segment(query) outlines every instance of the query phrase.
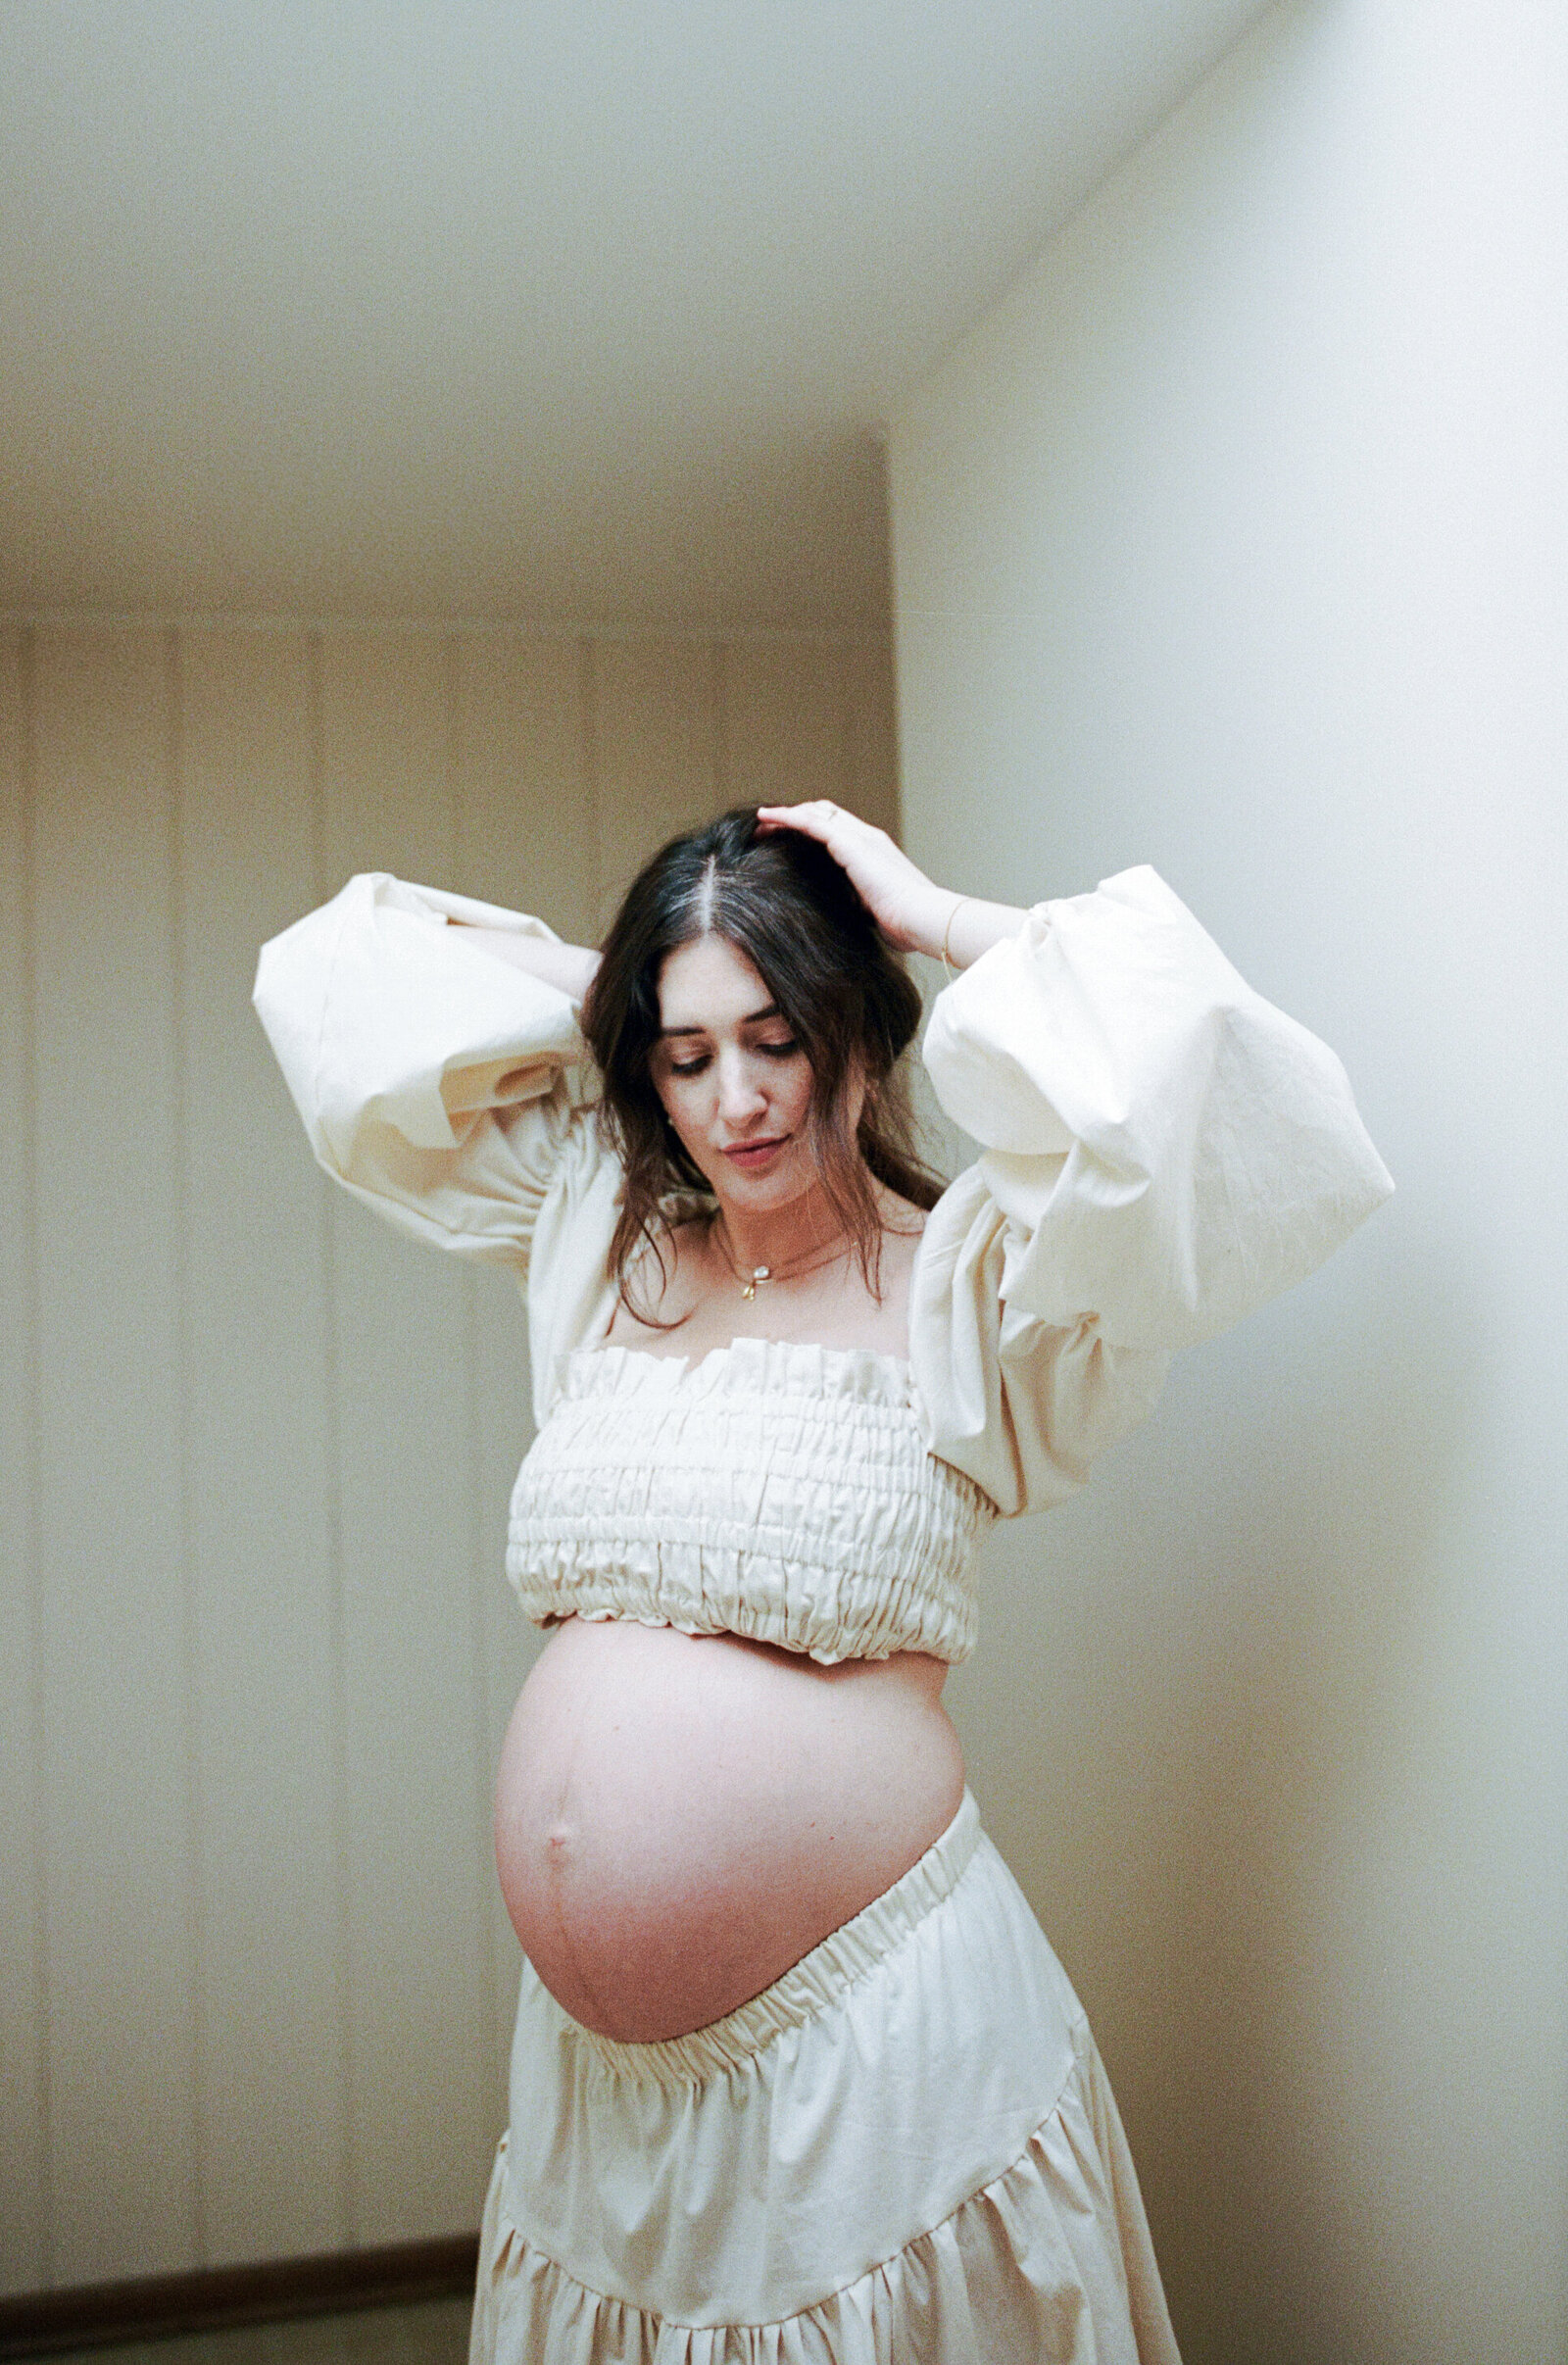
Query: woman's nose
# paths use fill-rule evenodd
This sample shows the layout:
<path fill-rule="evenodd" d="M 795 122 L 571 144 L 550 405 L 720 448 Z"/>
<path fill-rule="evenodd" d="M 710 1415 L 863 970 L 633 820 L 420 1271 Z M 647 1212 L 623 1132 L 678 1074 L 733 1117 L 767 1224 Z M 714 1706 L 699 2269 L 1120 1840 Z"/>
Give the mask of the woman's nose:
<path fill-rule="evenodd" d="M 734 1124 L 754 1115 L 766 1105 L 766 1095 L 751 1063 L 741 1057 L 721 1058 L 718 1062 L 719 1111 L 727 1123 Z"/>

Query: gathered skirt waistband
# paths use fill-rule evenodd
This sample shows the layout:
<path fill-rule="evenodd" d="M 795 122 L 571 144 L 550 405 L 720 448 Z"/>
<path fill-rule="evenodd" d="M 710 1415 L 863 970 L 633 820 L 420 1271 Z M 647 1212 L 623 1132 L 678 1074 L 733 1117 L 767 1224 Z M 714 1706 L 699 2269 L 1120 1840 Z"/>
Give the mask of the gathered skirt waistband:
<path fill-rule="evenodd" d="M 595 2035 L 570 2018 L 525 1966 L 513 2057 L 511 2118 L 485 2215 L 472 2355 L 479 2365 L 714 2365 L 733 2359 L 865 2365 L 1008 2365 L 1093 2357 L 1097 2365 L 1173 2365 L 1176 2356 L 1126 2144 L 1081 2006 L 967 1794 L 952 1825 L 904 1877 L 754 1999 L 709 2027 L 661 2044 L 629 2045 Z"/>
<path fill-rule="evenodd" d="M 897 1882 L 820 1943 L 763 1992 L 724 2017 L 685 2036 L 650 2043 L 625 2043 L 596 2034 L 561 2013 L 582 2046 L 615 2077 L 674 2091 L 749 2062 L 786 2030 L 799 2028 L 841 2001 L 855 1982 L 868 1975 L 952 1894 L 972 1858 L 982 1834 L 978 1806 L 967 1789 L 954 1820 L 937 1840 Z"/>

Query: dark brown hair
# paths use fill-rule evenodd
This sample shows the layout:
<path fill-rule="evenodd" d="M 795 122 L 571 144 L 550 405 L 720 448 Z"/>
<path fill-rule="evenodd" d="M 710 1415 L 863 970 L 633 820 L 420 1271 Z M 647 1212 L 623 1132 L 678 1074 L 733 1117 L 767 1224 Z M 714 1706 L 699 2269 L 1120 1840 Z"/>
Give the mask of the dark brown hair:
<path fill-rule="evenodd" d="M 605 939 L 599 967 L 584 1003 L 582 1024 L 605 1084 L 599 1121 L 625 1170 L 625 1188 L 609 1259 L 624 1302 L 629 1264 L 645 1240 L 662 1267 L 670 1194 L 711 1191 L 667 1121 L 649 1061 L 661 1029 L 659 978 L 666 955 L 705 934 L 720 936 L 752 961 L 808 1060 L 812 1077 L 808 1139 L 828 1203 L 852 1242 L 868 1289 L 878 1296 L 882 1225 L 871 1178 L 921 1208 L 933 1207 L 945 1185 L 916 1156 L 907 1094 L 894 1066 L 916 1031 L 922 1010 L 918 991 L 840 865 L 817 842 L 793 829 L 758 834 L 756 807 L 743 806 L 662 847 L 633 881 Z M 858 1124 L 852 1131 L 845 1104 L 858 1062 L 867 1087 Z"/>

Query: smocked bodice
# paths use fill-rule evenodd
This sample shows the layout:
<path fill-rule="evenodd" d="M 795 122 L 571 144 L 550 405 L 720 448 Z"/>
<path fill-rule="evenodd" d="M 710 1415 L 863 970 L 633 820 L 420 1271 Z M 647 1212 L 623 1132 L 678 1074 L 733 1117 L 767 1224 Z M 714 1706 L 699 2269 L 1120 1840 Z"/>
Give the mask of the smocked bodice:
<path fill-rule="evenodd" d="M 876 1351 L 740 1339 L 695 1362 L 614 1346 L 574 1352 L 564 1358 L 560 1390 L 514 1488 L 507 1570 L 531 1619 L 625 1617 L 698 1633 L 730 1632 L 835 1661 L 916 1650 L 955 1663 L 973 1649 L 975 1612 L 970 1581 L 977 1544 L 997 1512 L 979 1486 L 927 1450 L 906 1362 Z"/>

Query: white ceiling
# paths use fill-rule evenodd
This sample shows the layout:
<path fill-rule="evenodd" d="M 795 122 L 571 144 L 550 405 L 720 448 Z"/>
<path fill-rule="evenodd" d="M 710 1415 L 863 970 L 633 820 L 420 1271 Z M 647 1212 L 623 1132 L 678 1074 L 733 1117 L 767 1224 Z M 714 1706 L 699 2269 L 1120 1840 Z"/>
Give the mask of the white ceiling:
<path fill-rule="evenodd" d="M 553 622 L 849 628 L 886 620 L 886 540 L 878 429 L 896 400 L 1004 289 L 1102 174 L 1172 106 L 1258 13 L 1257 0 L 6 0 L 0 36 L 0 605 L 518 618 Z"/>

